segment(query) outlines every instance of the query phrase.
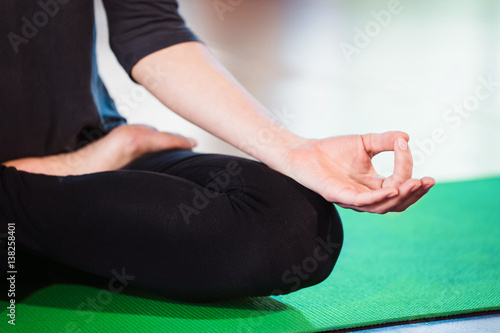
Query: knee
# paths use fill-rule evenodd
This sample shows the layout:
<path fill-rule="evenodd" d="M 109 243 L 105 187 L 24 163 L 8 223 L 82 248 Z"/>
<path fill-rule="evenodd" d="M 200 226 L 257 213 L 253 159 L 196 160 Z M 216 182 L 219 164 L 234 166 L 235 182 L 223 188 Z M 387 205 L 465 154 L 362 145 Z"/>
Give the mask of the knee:
<path fill-rule="evenodd" d="M 287 294 L 308 287 L 318 284 L 328 278 L 332 272 L 340 254 L 343 241 L 343 232 L 340 218 L 333 204 L 325 202 L 323 203 L 313 203 L 309 213 L 309 219 L 303 219 L 297 220 L 293 223 L 302 231 L 302 235 L 298 237 L 292 233 L 289 240 L 288 240 L 292 255 L 286 264 L 282 265 L 278 274 L 279 279 L 276 286 L 273 287 L 271 294 Z M 281 255 L 287 257 L 289 253 Z"/>
<path fill-rule="evenodd" d="M 223 178 L 229 167 L 224 167 L 210 175 L 210 179 L 199 179 L 200 184 L 219 182 L 225 186 L 220 186 L 225 195 L 218 196 L 213 202 L 215 208 L 207 212 L 205 220 L 216 221 L 217 229 L 222 228 L 232 236 L 222 239 L 218 233 L 207 230 L 216 240 L 218 256 L 205 260 L 199 268 L 205 266 L 206 278 L 197 285 L 200 289 L 196 297 L 207 299 L 216 299 L 255 296 L 266 296 L 274 294 L 285 294 L 320 283 L 330 275 L 337 261 L 343 241 L 343 234 L 341 221 L 335 207 L 319 195 L 297 183 L 293 180 L 256 162 L 231 158 L 232 176 Z M 219 216 L 222 212 L 229 215 L 222 220 Z M 212 214 L 218 218 L 209 218 Z"/>
<path fill-rule="evenodd" d="M 327 202 L 324 198 L 299 184 L 292 179 L 269 169 L 254 171 L 253 176 L 260 174 L 251 186 L 253 200 L 260 202 L 248 205 L 254 207 L 261 207 L 258 225 L 260 235 L 255 237 L 265 241 L 261 244 L 259 253 L 265 253 L 263 257 L 253 259 L 262 261 L 260 267 L 266 267 L 267 276 L 262 276 L 263 280 L 267 281 L 266 289 L 261 295 L 280 294 L 286 294 L 304 288 L 315 285 L 323 281 L 331 274 L 339 256 L 343 241 L 343 233 L 341 220 L 336 209 L 332 203 Z"/>

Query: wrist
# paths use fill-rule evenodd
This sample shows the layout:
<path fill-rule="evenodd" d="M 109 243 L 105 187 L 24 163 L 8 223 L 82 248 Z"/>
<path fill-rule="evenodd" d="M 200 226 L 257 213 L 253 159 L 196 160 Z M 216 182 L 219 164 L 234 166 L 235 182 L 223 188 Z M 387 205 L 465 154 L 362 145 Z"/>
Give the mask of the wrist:
<path fill-rule="evenodd" d="M 257 149 L 257 156 L 254 156 L 271 168 L 286 175 L 289 175 L 289 165 L 288 160 L 289 152 L 309 139 L 307 139 L 288 131 L 284 129 L 280 129 L 280 131 L 271 138 L 267 144 L 261 146 L 261 149 Z"/>

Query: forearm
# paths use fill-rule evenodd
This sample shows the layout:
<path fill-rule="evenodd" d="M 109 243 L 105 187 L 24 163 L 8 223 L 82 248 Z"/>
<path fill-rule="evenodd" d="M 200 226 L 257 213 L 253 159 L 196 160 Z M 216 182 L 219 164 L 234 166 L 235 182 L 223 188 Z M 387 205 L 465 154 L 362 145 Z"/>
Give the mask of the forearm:
<path fill-rule="evenodd" d="M 272 115 L 243 88 L 219 63 L 210 53 L 205 46 L 197 42 L 189 42 L 176 45 L 154 53 L 144 58 L 135 65 L 132 71 L 132 76 L 155 95 L 164 104 L 179 115 L 270 166 L 276 169 L 282 169 L 280 163 L 282 154 L 287 148 L 295 145 L 303 139 L 298 136 L 277 126 Z"/>

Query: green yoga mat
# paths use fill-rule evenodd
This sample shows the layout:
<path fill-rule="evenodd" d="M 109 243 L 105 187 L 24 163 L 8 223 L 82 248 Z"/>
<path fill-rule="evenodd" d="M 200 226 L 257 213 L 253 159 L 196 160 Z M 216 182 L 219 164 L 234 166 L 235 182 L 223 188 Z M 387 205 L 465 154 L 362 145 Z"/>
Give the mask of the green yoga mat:
<path fill-rule="evenodd" d="M 345 243 L 338 264 L 329 278 L 321 284 L 284 296 L 250 298 L 225 302 L 198 304 L 183 304 L 129 289 L 120 294 L 110 294 L 93 287 L 70 285 L 53 285 L 37 291 L 16 305 L 16 326 L 7 325 L 7 303 L 1 303 L 2 310 L 0 332 L 228 332 L 312 332 L 458 314 L 500 309 L 500 178 L 457 183 L 439 184 L 418 204 L 402 214 L 373 215 L 340 210 L 345 229 Z M 88 301 L 95 299 L 94 310 L 89 310 Z"/>

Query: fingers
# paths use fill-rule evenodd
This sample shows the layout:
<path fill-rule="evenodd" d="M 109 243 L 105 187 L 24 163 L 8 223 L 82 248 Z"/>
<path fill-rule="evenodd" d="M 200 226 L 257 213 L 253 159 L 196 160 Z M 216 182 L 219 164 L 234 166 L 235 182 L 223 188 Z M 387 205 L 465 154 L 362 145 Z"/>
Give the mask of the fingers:
<path fill-rule="evenodd" d="M 140 154 L 148 152 L 152 152 L 165 149 L 191 149 L 197 145 L 196 141 L 194 139 L 185 137 L 181 135 L 159 131 L 152 126 L 140 124 L 135 124 L 133 125 L 123 125 L 118 127 L 111 132 L 118 140 L 127 145 L 133 147 L 133 151 Z"/>
<path fill-rule="evenodd" d="M 416 179 L 410 179 L 405 182 L 398 188 L 399 192 L 398 196 L 392 198 L 380 204 L 375 207 L 371 207 L 376 213 L 383 214 L 394 211 L 399 211 L 400 205 L 404 202 L 408 200 L 408 205 L 410 205 L 417 201 L 419 198 L 418 196 L 420 188 L 422 188 L 422 184 L 420 180 Z"/>
<path fill-rule="evenodd" d="M 398 206 L 391 210 L 392 211 L 396 212 L 400 212 L 404 211 L 409 207 L 415 203 L 422 197 L 435 185 L 435 181 L 434 179 L 429 177 L 426 177 L 421 179 L 421 181 L 422 185 L 411 195 L 407 198 L 403 200 L 402 201 Z"/>
<path fill-rule="evenodd" d="M 169 149 L 191 149 L 197 145 L 197 143 L 194 139 L 175 134 L 164 132 L 157 132 L 157 138 L 153 138 L 155 141 L 152 147 L 154 150 Z"/>
<path fill-rule="evenodd" d="M 400 186 L 409 179 L 411 179 L 413 166 L 413 159 L 408 144 L 409 137 L 406 133 L 397 131 L 396 131 L 379 134 L 371 134 L 363 135 L 362 138 L 365 149 L 370 157 L 372 157 L 381 152 L 386 151 L 394 151 L 395 155 L 395 159 L 393 175 L 385 179 L 383 183 L 383 187 L 398 187 Z"/>
<path fill-rule="evenodd" d="M 119 141 L 129 147 L 132 158 L 136 158 L 144 154 L 171 149 L 192 149 L 196 144 L 196 140 L 179 135 L 166 132 L 161 132 L 151 127 L 140 125 L 129 125 L 129 127 L 124 127 L 120 134 Z"/>
<path fill-rule="evenodd" d="M 332 200 L 326 199 L 332 202 L 341 203 L 345 206 L 349 206 L 349 208 L 355 207 L 359 208 L 380 203 L 388 198 L 393 197 L 398 195 L 398 190 L 395 188 L 381 188 L 376 190 L 362 191 L 361 192 L 353 189 L 346 189 L 337 194 Z"/>
<path fill-rule="evenodd" d="M 393 147 L 395 155 L 394 158 L 395 158 L 393 175 L 385 179 L 383 183 L 383 187 L 398 187 L 407 181 L 412 178 L 413 162 L 411 153 L 406 140 L 402 137 L 398 137 L 393 143 Z"/>
<path fill-rule="evenodd" d="M 384 214 L 388 212 L 393 211 L 400 205 L 402 201 L 409 197 L 413 191 L 421 187 L 421 182 L 415 179 L 411 179 L 398 188 L 398 194 L 395 196 L 386 198 L 385 200 L 361 207 L 357 207 L 357 211 L 372 212 L 370 213 Z"/>
<path fill-rule="evenodd" d="M 423 189 L 427 192 L 428 191 L 434 186 L 436 182 L 433 178 L 429 177 L 425 177 L 421 179 L 423 185 Z"/>
<path fill-rule="evenodd" d="M 416 179 L 410 179 L 405 182 L 397 189 L 391 188 L 382 188 L 388 192 L 383 192 L 379 190 L 360 192 L 353 190 L 347 190 L 339 196 L 342 200 L 338 205 L 344 208 L 352 209 L 361 212 L 368 212 L 380 214 L 384 214 L 388 212 L 402 212 L 422 198 L 430 189 L 435 184 L 435 180 L 429 177 L 425 177 L 420 180 Z M 397 191 L 396 195 L 393 194 Z"/>
<path fill-rule="evenodd" d="M 401 137 L 408 141 L 410 137 L 406 133 L 399 131 L 393 131 L 380 134 L 366 134 L 361 136 L 366 151 L 371 158 L 381 152 L 394 150 L 394 145 L 396 140 Z"/>
<path fill-rule="evenodd" d="M 398 188 L 398 195 L 375 204 L 362 207 L 357 207 L 357 210 L 382 214 L 389 212 L 402 212 L 422 198 L 430 189 L 435 183 L 434 179 L 427 177 L 421 180 L 415 179 L 409 179 Z"/>
<path fill-rule="evenodd" d="M 394 186 L 398 186 L 406 181 L 412 177 L 413 161 L 411 153 L 406 138 L 400 137 L 394 142 L 395 162 L 393 177 L 395 182 Z"/>

